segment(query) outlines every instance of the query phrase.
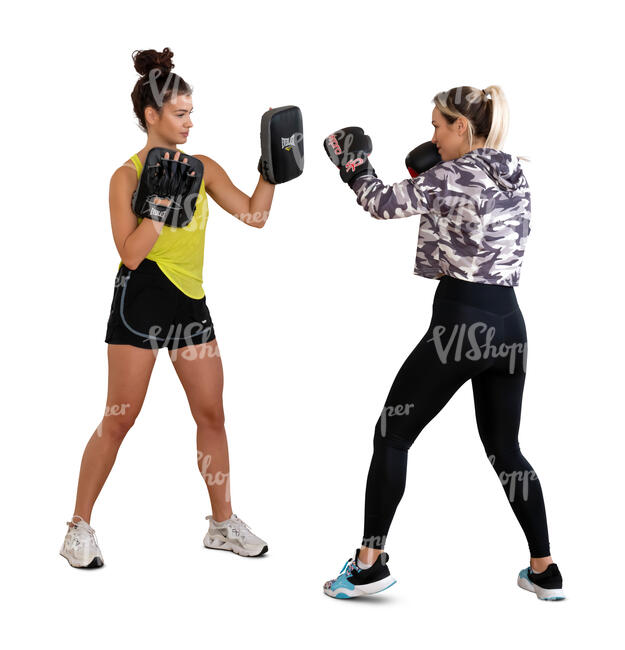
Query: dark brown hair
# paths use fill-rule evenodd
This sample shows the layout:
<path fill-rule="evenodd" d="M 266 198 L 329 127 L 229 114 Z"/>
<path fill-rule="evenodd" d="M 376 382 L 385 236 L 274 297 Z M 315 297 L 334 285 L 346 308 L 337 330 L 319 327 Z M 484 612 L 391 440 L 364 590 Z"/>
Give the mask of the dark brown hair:
<path fill-rule="evenodd" d="M 448 124 L 452 124 L 461 116 L 466 118 L 468 123 L 468 134 L 469 148 L 473 147 L 473 138 L 486 138 L 485 147 L 499 149 L 505 139 L 508 128 L 508 105 L 502 90 L 499 86 L 493 85 L 483 89 L 466 86 L 456 87 L 446 91 L 438 93 L 432 100 L 443 115 Z"/>
<path fill-rule="evenodd" d="M 161 53 L 153 49 L 147 50 L 135 50 L 132 55 L 135 69 L 141 76 L 137 81 L 131 94 L 134 112 L 143 131 L 147 133 L 147 126 L 145 120 L 145 111 L 146 107 L 152 107 L 160 113 L 164 104 L 179 94 L 183 95 L 192 94 L 192 88 L 178 75 L 170 71 L 174 68 L 173 60 L 173 53 L 167 46 Z"/>

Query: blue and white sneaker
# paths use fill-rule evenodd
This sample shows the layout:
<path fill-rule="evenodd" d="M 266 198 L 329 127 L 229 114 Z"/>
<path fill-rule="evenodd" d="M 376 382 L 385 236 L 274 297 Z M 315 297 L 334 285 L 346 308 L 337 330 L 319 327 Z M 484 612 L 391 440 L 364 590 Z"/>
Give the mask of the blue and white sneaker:
<path fill-rule="evenodd" d="M 385 552 L 380 554 L 373 565 L 367 569 L 361 569 L 357 563 L 360 548 L 355 551 L 354 557 L 347 560 L 338 577 L 325 583 L 323 589 L 325 594 L 332 597 L 343 599 L 374 594 L 385 590 L 397 582 L 390 574 L 387 564 L 390 556 Z"/>
<path fill-rule="evenodd" d="M 546 570 L 540 573 L 534 573 L 530 567 L 523 569 L 519 574 L 517 581 L 518 586 L 524 589 L 535 593 L 538 598 L 542 600 L 564 600 L 565 596 L 562 589 L 563 580 L 556 563 L 551 563 Z"/>

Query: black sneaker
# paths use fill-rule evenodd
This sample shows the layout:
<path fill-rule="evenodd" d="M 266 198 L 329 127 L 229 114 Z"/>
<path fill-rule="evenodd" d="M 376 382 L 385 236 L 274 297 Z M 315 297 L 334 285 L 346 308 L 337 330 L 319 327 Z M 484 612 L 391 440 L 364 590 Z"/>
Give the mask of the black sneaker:
<path fill-rule="evenodd" d="M 366 595 L 371 595 L 385 590 L 397 582 L 390 574 L 387 564 L 390 556 L 385 552 L 380 554 L 373 565 L 367 569 L 361 569 L 357 564 L 360 548 L 355 551 L 354 557 L 347 560 L 338 577 L 325 583 L 323 587 L 324 593 L 329 596 L 343 599 Z"/>
<path fill-rule="evenodd" d="M 565 596 L 562 589 L 563 580 L 556 563 L 551 563 L 546 570 L 540 573 L 534 573 L 532 569 L 528 567 L 520 572 L 517 581 L 518 586 L 524 589 L 535 593 L 539 599 L 546 600 L 564 600 Z"/>

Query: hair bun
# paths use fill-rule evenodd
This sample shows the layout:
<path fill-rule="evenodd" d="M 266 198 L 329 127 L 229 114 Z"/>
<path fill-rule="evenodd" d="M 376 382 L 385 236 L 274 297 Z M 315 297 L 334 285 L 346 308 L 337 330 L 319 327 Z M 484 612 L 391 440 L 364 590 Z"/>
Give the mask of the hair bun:
<path fill-rule="evenodd" d="M 133 52 L 133 58 L 135 70 L 142 76 L 146 75 L 151 70 L 156 68 L 168 73 L 174 67 L 173 60 L 173 53 L 167 46 L 161 53 L 153 49 L 145 50 L 137 50 Z"/>

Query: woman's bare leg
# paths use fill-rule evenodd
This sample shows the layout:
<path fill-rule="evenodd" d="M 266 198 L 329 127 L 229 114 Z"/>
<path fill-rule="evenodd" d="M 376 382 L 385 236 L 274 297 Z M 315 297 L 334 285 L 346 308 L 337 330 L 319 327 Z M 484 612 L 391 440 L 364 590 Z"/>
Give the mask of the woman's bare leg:
<path fill-rule="evenodd" d="M 134 423 L 141 409 L 157 354 L 156 350 L 139 348 L 128 345 L 108 345 L 108 362 L 109 366 L 107 402 L 104 417 L 89 440 L 82 457 L 74 515 L 79 515 L 89 524 L 93 506 L 113 466 L 119 448 L 126 434 Z"/>
<path fill-rule="evenodd" d="M 192 414 L 197 426 L 197 447 L 198 467 L 207 486 L 212 509 L 213 518 L 218 521 L 223 521 L 231 516 L 229 459 L 222 400 L 223 382 L 223 369 L 216 340 L 206 343 L 182 348 L 170 353 L 171 360 L 186 393 Z"/>

